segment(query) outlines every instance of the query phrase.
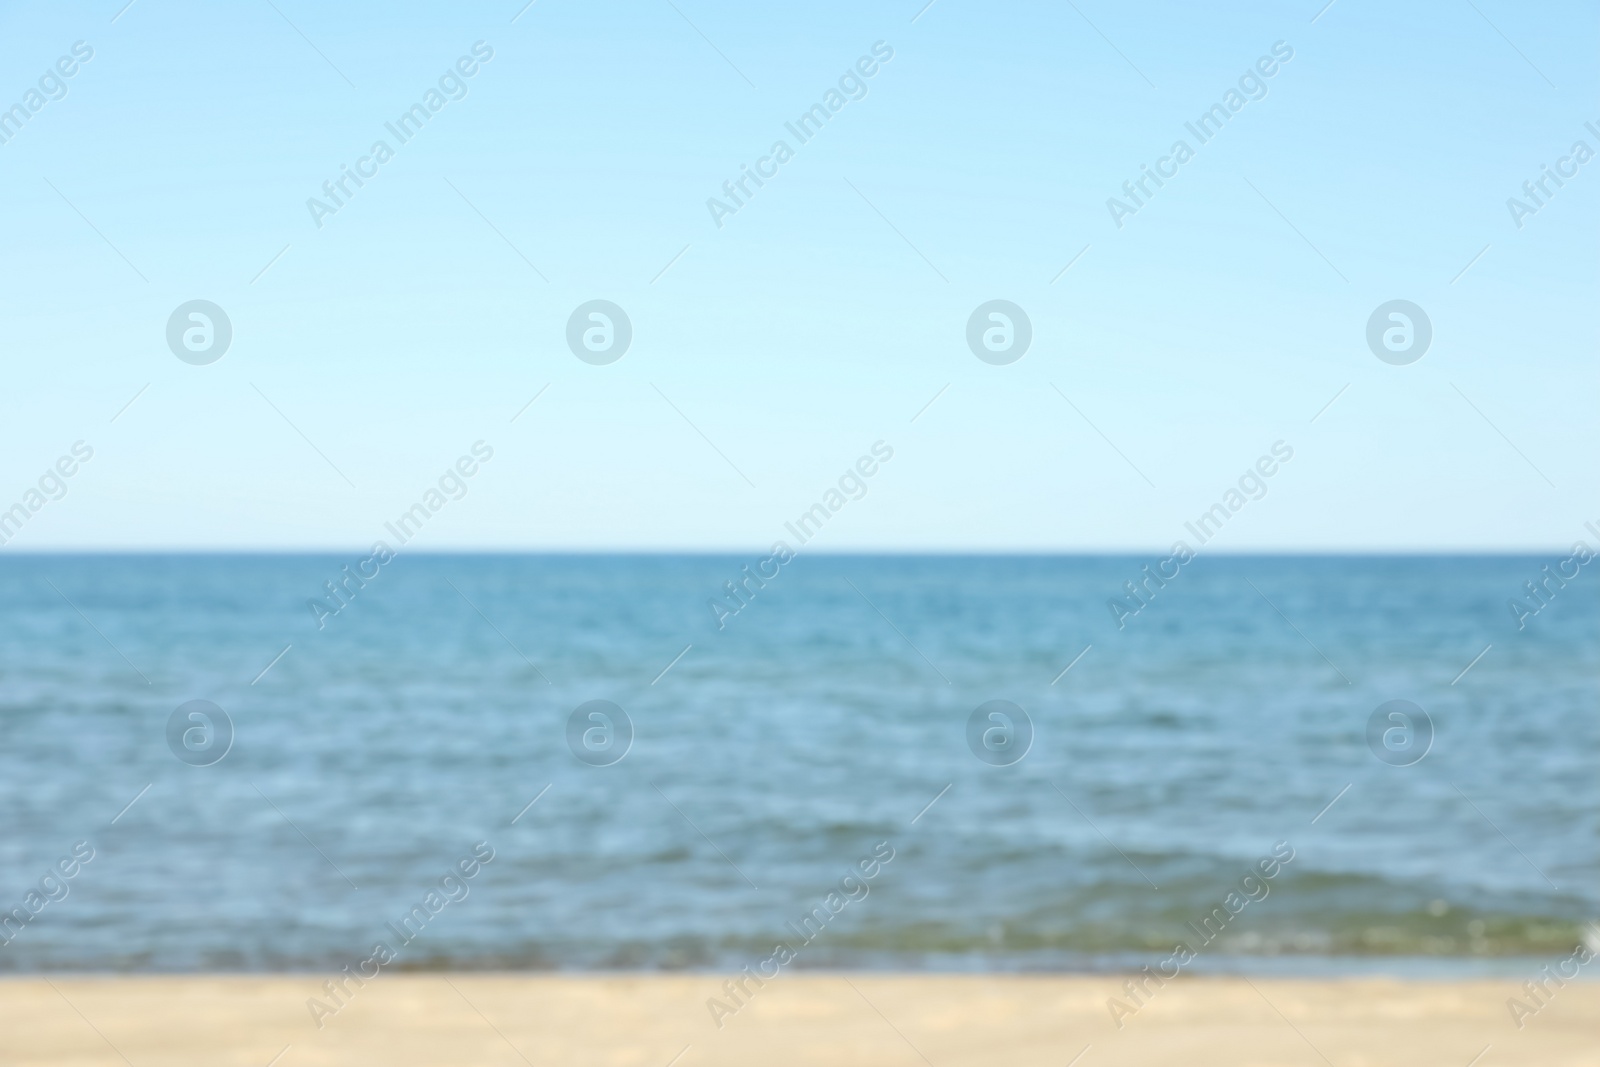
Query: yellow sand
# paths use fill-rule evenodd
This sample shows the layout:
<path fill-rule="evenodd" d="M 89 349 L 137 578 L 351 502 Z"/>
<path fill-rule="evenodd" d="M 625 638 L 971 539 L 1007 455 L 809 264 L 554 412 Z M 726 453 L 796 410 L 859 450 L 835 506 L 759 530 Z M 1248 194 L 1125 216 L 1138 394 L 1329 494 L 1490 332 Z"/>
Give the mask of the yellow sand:
<path fill-rule="evenodd" d="M 1600 983 L 1568 985 L 1518 1030 L 1505 1003 L 1519 992 L 1511 983 L 1182 979 L 1162 989 L 1118 1030 L 1105 1007 L 1123 980 L 1109 977 L 785 975 L 760 990 L 720 1029 L 712 1022 L 705 1000 L 722 992 L 713 976 L 547 976 L 399 974 L 372 980 L 318 1030 L 306 1006 L 326 976 L 11 979 L 0 982 L 0 1064 L 88 1067 L 268 1067 L 335 1065 L 460 1067 L 582 1064 L 699 1067 L 703 1065 L 863 1065 L 1025 1067 L 1040 1065 L 1090 1067 L 1131 1064 L 1344 1067 L 1466 1067 L 1488 1047 L 1474 1067 L 1600 1065 Z"/>

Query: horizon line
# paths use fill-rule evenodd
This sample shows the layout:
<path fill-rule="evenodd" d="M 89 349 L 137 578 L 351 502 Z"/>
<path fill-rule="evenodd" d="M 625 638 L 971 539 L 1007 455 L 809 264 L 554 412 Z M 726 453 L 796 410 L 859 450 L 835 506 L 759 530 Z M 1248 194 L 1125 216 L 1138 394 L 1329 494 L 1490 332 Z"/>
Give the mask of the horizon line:
<path fill-rule="evenodd" d="M 1451 547 L 1431 548 L 1399 546 L 1301 547 L 1287 547 L 1215 549 L 1193 553 L 1196 559 L 1209 556 L 1246 557 L 1460 557 L 1556 555 L 1570 554 L 1571 548 L 1548 546 Z M 0 548 L 0 556 L 174 556 L 320 556 L 370 553 L 371 546 L 117 546 Z M 862 557 L 867 556 L 993 557 L 1120 557 L 1168 554 L 1172 547 L 1143 546 L 1118 548 L 1015 548 L 974 546 L 970 547 L 850 547 L 794 551 L 794 556 Z M 569 546 L 513 547 L 451 546 L 408 549 L 401 548 L 393 555 L 446 556 L 681 556 L 721 557 L 770 554 L 769 547 L 573 547 Z"/>

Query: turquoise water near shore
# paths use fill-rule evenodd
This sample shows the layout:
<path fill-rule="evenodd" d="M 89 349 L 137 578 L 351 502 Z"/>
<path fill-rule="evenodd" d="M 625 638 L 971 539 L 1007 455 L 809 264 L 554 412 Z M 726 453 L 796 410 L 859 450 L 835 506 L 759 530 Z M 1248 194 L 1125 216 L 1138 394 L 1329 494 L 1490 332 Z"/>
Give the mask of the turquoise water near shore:
<path fill-rule="evenodd" d="M 396 556 L 324 613 L 307 606 L 368 553 L 342 555 L 12 555 L 0 561 L 0 910 L 25 913 L 5 928 L 0 971 L 334 969 L 363 958 L 419 903 L 430 920 L 398 953 L 400 968 L 735 968 L 770 955 L 790 924 L 821 906 L 831 919 L 794 966 L 1001 969 L 1118 967 L 1161 959 L 1220 906 L 1230 915 L 1197 969 L 1473 969 L 1564 953 L 1600 913 L 1600 580 L 1580 573 L 1520 628 L 1508 604 L 1552 557 L 1203 557 L 1187 565 L 1120 627 L 1108 604 L 1149 560 L 1129 557 L 801 556 L 746 592 L 737 615 L 707 606 L 764 556 Z M 982 762 L 968 746 L 967 718 L 989 700 L 1013 701 L 1032 722 L 1032 747 L 1009 767 Z M 1390 700 L 1412 701 L 1433 724 L 1427 755 L 1407 767 L 1380 760 L 1368 743 L 1369 719 Z M 193 699 L 214 702 L 232 722 L 231 747 L 208 767 L 183 762 L 168 739 L 175 709 Z M 632 743 L 615 763 L 625 724 L 605 722 L 619 747 L 584 763 L 568 740 L 574 708 L 609 700 L 631 721 Z M 825 898 L 882 841 L 894 852 L 859 898 L 832 915 Z M 435 912 L 425 897 L 481 841 L 495 857 Z M 1224 901 L 1281 841 L 1294 855 L 1236 915 Z M 57 865 L 81 841 L 94 851 L 68 878 Z"/>

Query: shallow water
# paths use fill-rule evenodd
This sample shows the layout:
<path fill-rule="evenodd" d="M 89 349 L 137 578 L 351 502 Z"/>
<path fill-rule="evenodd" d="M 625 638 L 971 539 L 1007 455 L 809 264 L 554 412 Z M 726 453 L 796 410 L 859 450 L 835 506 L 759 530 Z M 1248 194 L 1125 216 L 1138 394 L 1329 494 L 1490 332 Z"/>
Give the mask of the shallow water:
<path fill-rule="evenodd" d="M 1519 957 L 1563 957 L 1600 910 L 1599 580 L 1582 573 L 1519 631 L 1506 602 L 1549 560 L 1525 557 L 1210 557 L 1193 561 L 1119 630 L 1106 603 L 1151 560 L 1109 557 L 803 557 L 787 564 L 719 629 L 709 603 L 752 557 L 398 556 L 331 616 L 307 608 L 351 556 L 12 556 L 0 562 L 0 813 L 0 908 L 28 908 L 30 889 L 81 840 L 96 852 L 0 950 L 0 970 L 336 969 L 391 943 L 403 968 L 739 968 L 790 942 L 802 967 L 1087 968 L 1154 962 L 1184 938 L 1210 969 L 1481 969 Z M 1410 767 L 1381 763 L 1366 741 L 1373 710 L 1395 698 L 1420 705 L 1436 729 L 1430 751 Z M 1036 736 L 1019 763 L 991 767 L 968 750 L 967 717 L 993 698 L 1025 708 Z M 606 767 L 582 764 L 567 743 L 568 715 L 596 698 L 624 708 L 636 735 L 624 758 Z M 233 721 L 232 749 L 212 766 L 186 766 L 168 745 L 168 721 L 181 703 L 215 701 Z M 390 930 L 480 840 L 495 856 L 407 943 Z M 833 915 L 825 897 L 883 841 L 895 855 Z M 1224 901 L 1280 841 L 1295 855 L 1234 914 Z M 789 926 L 820 906 L 829 923 L 803 947 Z M 1204 947 L 1193 926 L 1222 906 L 1225 930 Z"/>

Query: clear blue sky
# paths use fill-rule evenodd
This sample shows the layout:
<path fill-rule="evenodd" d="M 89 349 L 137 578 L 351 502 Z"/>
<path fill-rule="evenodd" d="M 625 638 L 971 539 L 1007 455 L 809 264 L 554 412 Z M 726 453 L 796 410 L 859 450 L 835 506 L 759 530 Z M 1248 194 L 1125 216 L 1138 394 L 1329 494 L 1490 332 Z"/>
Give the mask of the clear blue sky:
<path fill-rule="evenodd" d="M 20 103 L 80 40 L 94 52 L 0 149 L 4 218 L 0 508 L 17 501 L 80 438 L 95 454 L 3 550 L 91 547 L 294 548 L 367 546 L 479 439 L 495 454 L 414 543 L 421 548 L 763 549 L 881 438 L 895 454 L 812 545 L 821 549 L 1140 549 L 1166 547 L 1279 439 L 1295 454 L 1212 545 L 1220 550 L 1565 547 L 1597 519 L 1594 304 L 1600 159 L 1586 164 L 1517 228 L 1506 202 L 1580 140 L 1600 152 L 1595 11 L 1571 2 L 1530 9 L 1501 0 L 1412 4 L 1134 4 L 814 4 L 789 10 L 692 0 L 605 4 L 315 5 L 296 0 L 219 5 L 113 0 L 9 8 L 0 14 L 0 107 Z M 1435 334 L 1421 361 L 1394 367 L 1367 349 L 1367 317 L 1391 298 L 1421 305 Z M 993 298 L 1022 306 L 1034 336 L 1021 361 L 990 366 L 966 347 L 967 316 Z M 167 317 L 191 298 L 224 307 L 234 336 L 222 360 L 194 367 L 168 350 Z M 592 366 L 567 350 L 567 317 L 592 298 L 625 308 L 634 338 L 620 361 Z M 785 130 L 881 40 L 894 53 L 807 144 Z M 1294 53 L 1205 145 L 1185 130 L 1281 40 Z M 386 129 L 481 40 L 494 52 L 406 144 Z M 1106 202 L 1182 138 L 1195 153 L 1119 230 Z M 719 229 L 706 203 L 782 138 L 794 155 Z M 318 228 L 306 202 L 381 139 L 394 155 Z"/>

